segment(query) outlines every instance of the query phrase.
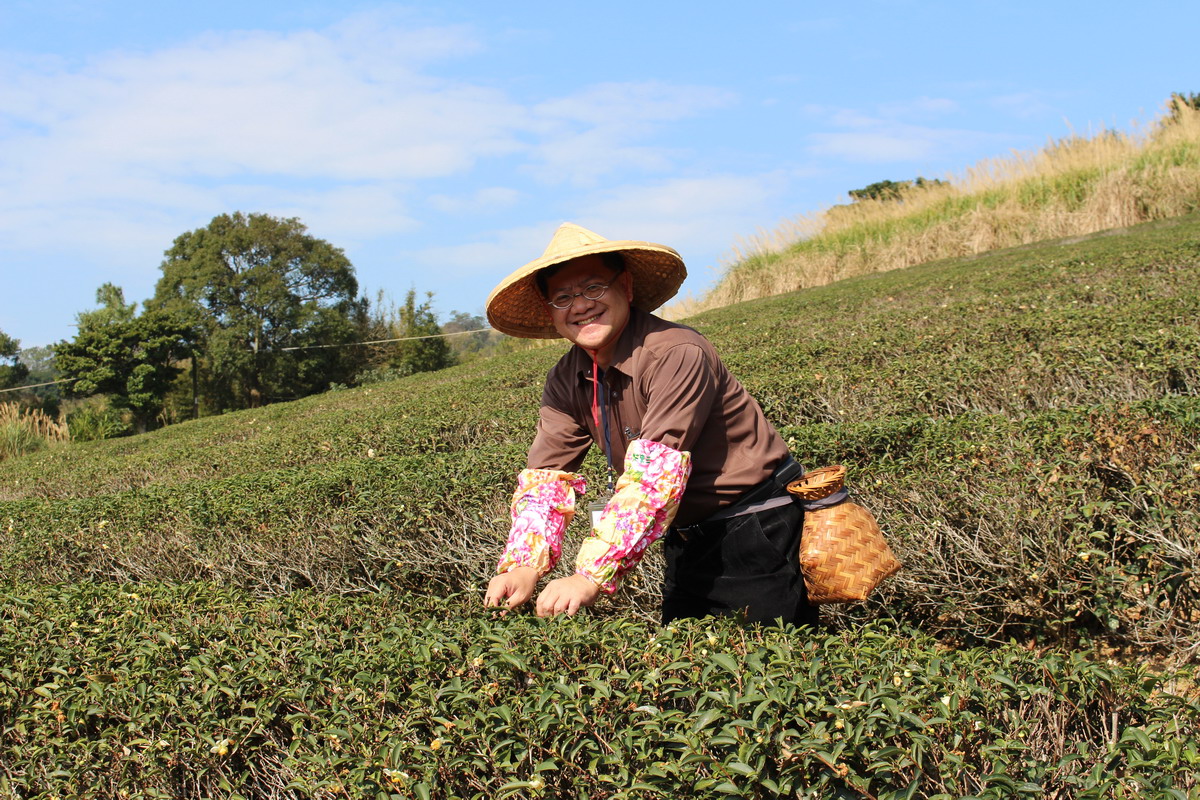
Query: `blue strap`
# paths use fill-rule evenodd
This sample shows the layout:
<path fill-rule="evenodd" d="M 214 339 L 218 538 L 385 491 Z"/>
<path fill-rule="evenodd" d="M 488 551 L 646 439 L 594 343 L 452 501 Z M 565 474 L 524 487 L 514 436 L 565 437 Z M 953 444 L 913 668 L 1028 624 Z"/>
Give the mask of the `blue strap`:
<path fill-rule="evenodd" d="M 597 378 L 599 385 L 595 388 L 599 395 L 602 420 L 602 425 L 604 440 L 604 451 L 606 456 L 608 471 L 608 491 L 610 495 L 615 491 L 615 478 L 616 474 L 613 465 L 611 450 L 606 398 L 607 388 L 604 382 L 604 370 L 599 368 Z"/>

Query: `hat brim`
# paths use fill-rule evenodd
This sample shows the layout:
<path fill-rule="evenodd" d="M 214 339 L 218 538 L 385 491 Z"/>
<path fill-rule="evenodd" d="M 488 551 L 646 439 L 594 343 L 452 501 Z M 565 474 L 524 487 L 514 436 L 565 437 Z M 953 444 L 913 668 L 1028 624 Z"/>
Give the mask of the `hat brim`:
<path fill-rule="evenodd" d="M 586 256 L 614 252 L 621 252 L 633 284 L 632 306 L 647 311 L 655 310 L 675 295 L 686 278 L 686 267 L 680 254 L 672 248 L 650 242 L 629 240 L 621 241 L 605 240 L 542 257 L 521 267 L 500 282 L 487 298 L 486 313 L 492 328 L 515 337 L 548 339 L 560 337 L 553 324 L 548 307 L 536 284 L 536 274 L 541 270 Z"/>

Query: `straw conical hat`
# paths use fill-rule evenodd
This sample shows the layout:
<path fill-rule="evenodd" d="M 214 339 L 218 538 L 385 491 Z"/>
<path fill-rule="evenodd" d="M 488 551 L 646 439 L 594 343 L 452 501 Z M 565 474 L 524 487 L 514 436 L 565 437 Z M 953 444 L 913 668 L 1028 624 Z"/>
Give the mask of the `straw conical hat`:
<path fill-rule="evenodd" d="M 559 336 L 553 325 L 548 308 L 536 285 L 535 276 L 538 271 L 583 256 L 621 251 L 627 271 L 632 275 L 633 289 L 631 305 L 646 311 L 653 311 L 675 295 L 686 277 L 686 268 L 678 252 L 667 246 L 643 241 L 623 240 L 608 240 L 591 231 L 571 223 L 564 223 L 558 229 L 541 257 L 519 268 L 503 280 L 489 295 L 486 305 L 487 318 L 492 327 L 504 333 L 521 338 L 555 338 Z"/>

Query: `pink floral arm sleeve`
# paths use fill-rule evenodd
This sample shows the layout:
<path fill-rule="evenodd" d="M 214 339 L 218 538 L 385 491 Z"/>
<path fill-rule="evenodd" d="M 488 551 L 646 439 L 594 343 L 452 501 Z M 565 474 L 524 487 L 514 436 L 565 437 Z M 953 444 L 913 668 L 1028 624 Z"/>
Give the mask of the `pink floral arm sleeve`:
<path fill-rule="evenodd" d="M 631 443 L 627 451 L 624 471 L 616 484 L 614 496 L 607 504 L 591 536 L 583 542 L 576 560 L 576 571 L 592 580 L 606 593 L 614 593 L 620 578 L 640 561 L 647 547 L 665 534 L 674 518 L 691 470 L 690 454 L 650 440 L 640 439 Z"/>
<path fill-rule="evenodd" d="M 552 569 L 559 559 L 564 531 L 575 513 L 575 496 L 577 491 L 581 496 L 586 490 L 586 483 L 577 474 L 558 470 L 526 469 L 518 475 L 518 485 L 511 504 L 512 525 L 505 551 L 497 567 L 497 574 L 502 574 L 520 566 L 533 566 L 541 577 Z"/>

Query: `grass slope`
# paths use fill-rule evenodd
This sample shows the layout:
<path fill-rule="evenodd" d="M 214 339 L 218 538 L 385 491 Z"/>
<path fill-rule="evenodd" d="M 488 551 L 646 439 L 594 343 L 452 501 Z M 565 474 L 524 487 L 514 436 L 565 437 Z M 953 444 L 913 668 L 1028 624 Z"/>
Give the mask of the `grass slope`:
<path fill-rule="evenodd" d="M 1200 609 L 1194 577 L 1200 567 L 1200 216 L 1089 238 L 931 264 L 713 311 L 690 321 L 712 339 L 805 464 L 847 463 L 857 498 L 875 512 L 906 567 L 863 607 L 826 612 L 833 633 L 747 632 L 724 620 L 655 628 L 657 551 L 616 600 L 583 620 L 495 619 L 478 608 L 478 591 L 507 535 L 506 502 L 532 432 L 542 379 L 561 349 L 536 350 L 427 375 L 174 426 L 147 436 L 60 447 L 0 462 L 0 791 L 16 797 L 226 797 L 765 796 L 809 790 L 822 797 L 1188 797 L 1200 768 L 1192 684 L 1060 649 L 1097 643 L 1188 663 L 1200 649 Z"/>
<path fill-rule="evenodd" d="M 1089 138 L 1076 136 L 1052 142 L 1038 151 L 985 160 L 946 182 L 930 182 L 902 189 L 897 197 L 860 200 L 786 222 L 772 233 L 762 233 L 745 245 L 718 285 L 697 302 L 684 300 L 675 311 L 691 306 L 706 308 L 828 283 L 853 276 L 902 268 L 943 258 L 967 256 L 1006 247 L 1068 237 L 1184 215 L 1200 210 L 1200 111 L 1181 103 L 1138 135 L 1104 130 Z"/>
<path fill-rule="evenodd" d="M 858 497 L 878 514 L 907 568 L 863 614 L 887 613 L 966 640 L 1103 634 L 1117 644 L 1195 653 L 1200 634 L 1192 575 L 1197 567 L 1200 355 L 1199 218 L 1188 217 L 1085 240 L 1020 248 L 962 261 L 946 261 L 709 312 L 691 321 L 713 340 L 806 465 L 846 462 Z M 264 593 L 302 588 L 349 592 L 386 585 L 447 591 L 475 586 L 485 578 L 506 534 L 505 504 L 533 428 L 541 378 L 560 352 L 553 347 L 385 384 L 180 425 L 146 436 L 59 448 L 0 463 L 0 568 L 21 579 L 216 580 Z M 654 607 L 654 564 L 628 591 L 638 608 Z"/>

